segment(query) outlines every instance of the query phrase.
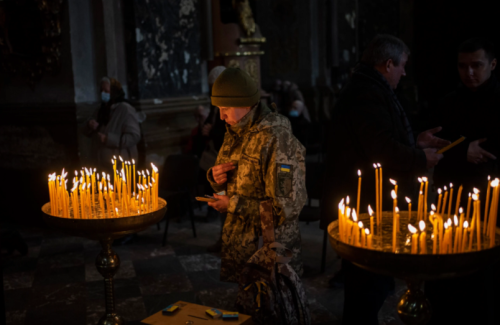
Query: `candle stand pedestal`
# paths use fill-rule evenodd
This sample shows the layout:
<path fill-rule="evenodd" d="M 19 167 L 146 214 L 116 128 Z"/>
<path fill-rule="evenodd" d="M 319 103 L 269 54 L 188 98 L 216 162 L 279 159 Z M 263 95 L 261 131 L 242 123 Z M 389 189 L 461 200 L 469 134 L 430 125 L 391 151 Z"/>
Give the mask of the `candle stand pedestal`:
<path fill-rule="evenodd" d="M 113 278 L 120 266 L 120 261 L 119 257 L 112 249 L 112 244 L 114 240 L 124 236 L 142 231 L 148 228 L 148 227 L 161 221 L 165 215 L 167 208 L 167 203 L 163 198 L 158 198 L 158 210 L 145 214 L 114 218 L 100 219 L 76 219 L 64 218 L 50 215 L 50 203 L 46 203 L 42 208 L 44 214 L 43 218 L 46 223 L 67 233 L 74 236 L 83 237 L 100 241 L 102 249 L 96 258 L 96 267 L 99 273 L 104 277 L 105 289 L 105 301 L 106 313 L 98 322 L 99 325 L 120 325 L 125 324 L 124 319 L 115 312 L 115 304 Z"/>
<path fill-rule="evenodd" d="M 331 245 L 340 257 L 350 261 L 359 267 L 375 273 L 400 278 L 406 281 L 408 290 L 404 293 L 397 307 L 398 314 L 403 323 L 410 325 L 426 324 L 431 319 L 431 307 L 422 290 L 421 285 L 423 281 L 450 278 L 469 274 L 484 268 L 500 259 L 500 228 L 496 229 L 495 247 L 470 252 L 449 254 L 410 254 L 408 246 L 395 253 L 391 252 L 392 244 L 392 212 L 383 212 L 383 221 L 380 233 L 375 231 L 373 250 L 351 245 L 340 240 L 339 234 L 338 221 L 332 222 L 328 227 L 328 232 Z M 408 221 L 408 212 L 400 211 L 400 229 L 407 229 Z M 365 224 L 369 224 L 369 215 L 363 213 L 357 217 Z M 407 237 L 400 234 L 397 240 L 401 243 L 407 243 Z M 411 223 L 416 225 L 416 213 L 412 213 Z M 432 253 L 432 245 L 428 246 L 427 251 Z"/>

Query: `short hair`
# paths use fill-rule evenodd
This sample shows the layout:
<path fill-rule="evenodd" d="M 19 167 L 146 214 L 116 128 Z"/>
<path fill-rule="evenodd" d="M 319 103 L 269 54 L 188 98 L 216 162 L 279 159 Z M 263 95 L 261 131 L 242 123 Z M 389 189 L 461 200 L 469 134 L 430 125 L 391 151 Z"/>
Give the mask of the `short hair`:
<path fill-rule="evenodd" d="M 362 63 L 372 66 L 372 67 L 384 64 L 387 60 L 391 59 L 396 67 L 400 64 L 403 53 L 410 54 L 410 51 L 406 44 L 400 39 L 394 36 L 386 34 L 379 34 L 370 42 L 368 46 L 363 53 L 361 60 Z"/>
<path fill-rule="evenodd" d="M 478 38 L 472 38 L 467 40 L 460 44 L 458 48 L 458 53 L 470 53 L 475 52 L 481 49 L 483 49 L 487 58 L 488 58 L 490 62 L 495 58 L 494 43 L 485 38 L 476 37 Z"/>

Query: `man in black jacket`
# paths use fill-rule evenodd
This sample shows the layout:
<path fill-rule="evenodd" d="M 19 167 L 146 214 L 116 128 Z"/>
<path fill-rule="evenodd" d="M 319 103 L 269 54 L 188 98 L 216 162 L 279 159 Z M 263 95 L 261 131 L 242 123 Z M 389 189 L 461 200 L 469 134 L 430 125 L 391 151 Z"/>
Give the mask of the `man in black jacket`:
<path fill-rule="evenodd" d="M 375 205 L 375 174 L 372 163 L 380 163 L 383 168 L 384 183 L 383 204 L 385 211 L 392 209 L 389 178 L 395 179 L 399 186 L 398 195 L 401 199 L 406 196 L 415 197 L 413 191 L 417 176 L 436 165 L 443 155 L 436 153 L 437 149 L 450 143 L 432 135 L 440 131 L 440 127 L 423 132 L 415 139 L 404 110 L 393 91 L 397 86 L 401 77 L 405 75 L 405 66 L 409 53 L 407 46 L 398 38 L 388 35 L 379 35 L 370 44 L 363 54 L 361 62 L 355 69 L 351 79 L 342 91 L 333 112 L 331 132 L 329 137 L 323 200 L 321 204 L 322 216 L 320 227 L 324 230 L 332 220 L 337 219 L 337 207 L 340 199 L 350 194 L 354 202 L 357 186 L 357 169 L 361 170 L 363 178 L 360 213 L 366 213 L 368 204 Z M 342 266 L 345 276 L 345 294 L 343 324 L 378 324 L 377 315 L 391 287 L 392 279 L 363 270 L 344 260 Z"/>
<path fill-rule="evenodd" d="M 497 159 L 500 154 L 500 84 L 492 73 L 497 63 L 494 53 L 494 45 L 486 39 L 474 38 L 466 41 L 459 46 L 457 66 L 461 81 L 456 90 L 449 94 L 438 104 L 436 122 L 444 127 L 440 135 L 452 140 L 465 136 L 465 141 L 444 153 L 444 158 L 435 169 L 434 178 L 436 186 L 441 187 L 452 182 L 456 188 L 463 184 L 461 204 L 465 208 L 469 194 L 474 187 L 479 188 L 483 212 L 489 175 L 492 179 L 499 177 Z M 498 292 L 500 288 L 497 265 L 467 276 L 446 280 L 426 282 L 426 294 L 433 308 L 433 316 L 430 324 L 456 323 L 471 324 L 498 324 L 500 317 L 493 312 L 498 309 L 499 297 Z"/>

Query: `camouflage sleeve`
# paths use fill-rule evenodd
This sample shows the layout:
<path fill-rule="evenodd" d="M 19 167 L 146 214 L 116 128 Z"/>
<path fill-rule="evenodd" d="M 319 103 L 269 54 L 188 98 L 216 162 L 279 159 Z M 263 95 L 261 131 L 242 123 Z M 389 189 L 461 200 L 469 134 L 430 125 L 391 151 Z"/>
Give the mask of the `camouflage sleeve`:
<path fill-rule="evenodd" d="M 294 220 L 297 218 L 305 203 L 307 198 L 305 186 L 305 149 L 289 131 L 288 129 L 278 128 L 273 130 L 266 136 L 268 141 L 261 141 L 264 143 L 261 149 L 261 173 L 264 183 L 266 200 L 271 198 L 273 207 L 273 216 L 278 225 Z M 259 208 L 261 200 L 240 195 L 236 195 L 230 198 L 228 209 L 229 212 L 239 215 L 246 219 L 259 214 Z M 260 229 L 260 222 L 258 225 Z"/>
<path fill-rule="evenodd" d="M 273 200 L 273 212 L 275 220 L 279 220 L 278 225 L 297 219 L 307 199 L 307 194 L 305 186 L 305 149 L 289 130 L 279 128 L 274 130 L 275 139 L 272 143 L 267 153 L 267 157 L 263 157 L 264 171 L 264 181 L 266 185 L 266 196 Z"/>
<path fill-rule="evenodd" d="M 227 187 L 227 183 L 221 184 L 217 184 L 214 179 L 213 177 L 212 170 L 212 166 L 207 172 L 207 179 L 209 182 L 212 188 L 214 189 L 215 193 L 221 192 L 222 191 L 226 191 Z M 217 165 L 217 162 L 216 163 Z"/>

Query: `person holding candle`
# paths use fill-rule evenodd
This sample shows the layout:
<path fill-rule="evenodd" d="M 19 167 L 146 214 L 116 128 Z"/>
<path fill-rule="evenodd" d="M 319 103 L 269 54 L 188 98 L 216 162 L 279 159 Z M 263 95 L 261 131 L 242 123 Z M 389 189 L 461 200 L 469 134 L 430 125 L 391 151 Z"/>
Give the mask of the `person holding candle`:
<path fill-rule="evenodd" d="M 424 174 L 428 168 L 434 167 L 443 156 L 436 151 L 450 143 L 434 136 L 442 128 L 436 128 L 420 133 L 416 139 L 405 111 L 394 91 L 400 80 L 405 74 L 405 67 L 410 51 L 403 41 L 391 35 L 378 35 L 367 47 L 362 56 L 361 63 L 355 68 L 351 78 L 340 94 L 339 98 L 333 109 L 328 145 L 321 209 L 321 229 L 326 229 L 331 222 L 337 218 L 337 206 L 331 202 L 339 202 L 341 198 L 356 192 L 358 185 L 354 176 L 359 168 L 363 174 L 363 190 L 360 203 L 361 213 L 366 213 L 366 207 L 374 202 L 376 195 L 376 181 L 372 163 L 380 163 L 383 168 L 382 189 L 392 188 L 389 179 L 397 180 L 399 197 L 416 197 L 414 193 L 416 176 Z M 346 324 L 371 324 L 376 322 L 378 309 L 382 304 L 393 283 L 391 278 L 381 276 L 362 270 L 348 262 L 343 261 L 342 269 L 347 264 L 345 284 L 345 299 L 343 319 Z M 389 190 L 382 193 L 382 211 L 392 211 L 392 202 Z M 359 306 L 366 307 L 370 312 L 359 313 Z"/>

